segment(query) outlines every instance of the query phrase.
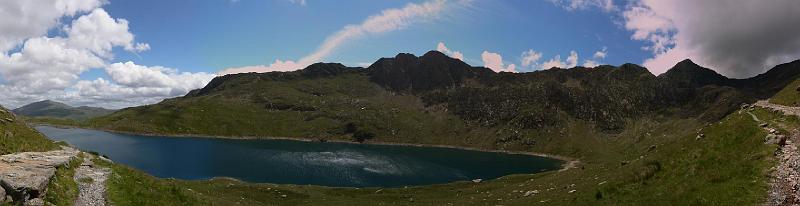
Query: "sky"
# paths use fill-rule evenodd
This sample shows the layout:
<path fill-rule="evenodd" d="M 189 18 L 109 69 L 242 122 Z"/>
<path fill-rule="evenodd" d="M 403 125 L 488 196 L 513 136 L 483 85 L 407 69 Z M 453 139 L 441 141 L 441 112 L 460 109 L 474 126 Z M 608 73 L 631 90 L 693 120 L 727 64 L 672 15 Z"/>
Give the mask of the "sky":
<path fill-rule="evenodd" d="M 44 0 L 5 0 L 0 3 L 0 104 L 11 109 L 46 98 L 76 106 L 95 106 L 119 108 L 156 103 L 164 99 L 185 95 L 188 91 L 202 87 L 217 75 L 246 72 L 293 71 L 317 62 L 339 62 L 349 66 L 366 67 L 379 58 L 404 53 L 421 55 L 430 50 L 437 50 L 474 66 L 484 66 L 498 72 L 528 72 L 556 67 L 565 68 L 632 63 L 643 65 L 656 75 L 663 73 L 679 61 L 689 58 L 701 65 L 733 78 L 745 78 L 759 74 L 778 64 L 800 59 L 800 1 L 794 0 L 673 0 L 669 1 L 649 0 L 423 0 L 401 1 L 348 0 L 338 1 L 315 0 Z"/>

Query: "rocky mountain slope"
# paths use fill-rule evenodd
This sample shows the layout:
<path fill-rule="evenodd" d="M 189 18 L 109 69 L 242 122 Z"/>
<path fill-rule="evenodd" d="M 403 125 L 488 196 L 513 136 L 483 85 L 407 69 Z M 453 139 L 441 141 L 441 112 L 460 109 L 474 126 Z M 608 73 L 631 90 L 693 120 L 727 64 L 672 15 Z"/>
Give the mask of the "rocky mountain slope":
<path fill-rule="evenodd" d="M 62 103 L 49 100 L 42 100 L 44 101 L 35 102 L 13 110 L 14 113 L 28 117 L 43 118 L 56 118 L 61 119 L 84 120 L 95 117 L 106 115 L 115 111 L 103 108 L 82 106 L 80 107 L 75 107 Z"/>
<path fill-rule="evenodd" d="M 696 117 L 706 121 L 717 120 L 734 110 L 742 103 L 750 103 L 762 97 L 769 97 L 798 77 L 800 61 L 780 65 L 761 75 L 747 79 L 730 79 L 685 59 L 666 73 L 655 76 L 639 65 L 625 64 L 618 67 L 606 65 L 590 68 L 552 69 L 526 73 L 496 73 L 484 67 L 473 67 L 434 50 L 419 57 L 409 54 L 399 54 L 392 58 L 381 58 L 367 68 L 352 68 L 333 63 L 318 63 L 299 71 L 235 74 L 215 78 L 206 87 L 191 92 L 184 97 L 166 100 L 158 104 L 129 108 L 89 121 L 93 127 L 130 132 L 168 134 L 193 134 L 219 136 L 271 136 L 345 140 L 349 139 L 431 144 L 453 144 L 489 148 L 534 150 L 538 143 L 548 143 L 553 136 L 560 136 L 569 125 L 581 122 L 607 133 L 621 132 L 631 121 L 659 116 L 679 118 Z"/>

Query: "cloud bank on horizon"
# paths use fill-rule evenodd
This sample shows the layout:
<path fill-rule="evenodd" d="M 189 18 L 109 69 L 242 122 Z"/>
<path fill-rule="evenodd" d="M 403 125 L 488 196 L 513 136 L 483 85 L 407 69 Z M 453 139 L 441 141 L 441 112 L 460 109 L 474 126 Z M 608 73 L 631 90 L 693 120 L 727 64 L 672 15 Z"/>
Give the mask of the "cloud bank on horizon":
<path fill-rule="evenodd" d="M 301 69 L 315 62 L 328 61 L 342 48 L 376 36 L 398 33 L 413 27 L 428 25 L 441 26 L 443 30 L 454 21 L 460 21 L 458 13 L 466 13 L 470 16 L 490 17 L 492 13 L 475 7 L 472 0 L 431 0 L 408 3 L 399 7 L 381 9 L 357 23 L 344 25 L 328 35 L 307 55 L 290 59 L 264 58 L 271 64 L 227 68 L 217 71 L 182 72 L 178 69 L 155 65 L 137 64 L 138 60 L 123 60 L 115 58 L 115 50 L 135 54 L 153 51 L 161 46 L 138 41 L 130 26 L 137 24 L 122 18 L 115 18 L 104 7 L 111 3 L 106 0 L 10 0 L 0 2 L 0 94 L 0 104 L 15 107 L 39 100 L 50 99 L 77 105 L 86 105 L 119 108 L 154 103 L 164 99 L 183 95 L 192 90 L 202 87 L 218 75 L 249 72 L 291 71 Z M 667 1 L 651 0 L 546 0 L 554 9 L 569 13 L 601 13 L 618 26 L 616 30 L 627 33 L 628 40 L 645 44 L 640 52 L 648 54 L 641 63 L 655 74 L 663 73 L 680 60 L 689 58 L 724 75 L 732 77 L 748 77 L 761 73 L 775 65 L 800 58 L 800 1 L 793 0 L 752 1 L 748 0 L 712 0 L 702 1 L 680 0 Z M 615 42 L 604 42 L 598 37 L 602 45 L 592 48 L 570 48 L 557 52 L 533 45 L 525 45 L 525 49 L 514 53 L 493 47 L 475 48 L 453 39 L 441 39 L 428 47 L 477 66 L 483 66 L 498 72 L 520 72 L 553 68 L 590 67 L 601 65 L 621 50 L 614 47 Z M 299 8 L 312 7 L 316 2 L 303 0 L 285 0 Z M 81 76 L 90 71 L 102 72 L 102 76 L 88 78 Z M 232 4 L 246 3 L 241 0 L 226 0 Z"/>

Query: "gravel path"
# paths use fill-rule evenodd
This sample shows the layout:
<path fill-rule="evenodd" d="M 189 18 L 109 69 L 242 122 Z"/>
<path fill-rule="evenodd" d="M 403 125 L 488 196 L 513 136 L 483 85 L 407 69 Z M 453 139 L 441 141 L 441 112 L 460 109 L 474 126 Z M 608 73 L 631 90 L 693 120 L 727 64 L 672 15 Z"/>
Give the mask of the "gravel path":
<path fill-rule="evenodd" d="M 84 160 L 80 167 L 75 170 L 74 180 L 78 183 L 79 189 L 79 196 L 75 203 L 76 206 L 102 206 L 106 205 L 105 195 L 106 191 L 105 183 L 110 173 L 110 168 L 105 168 L 95 167 L 91 159 L 93 156 L 85 154 Z"/>
<path fill-rule="evenodd" d="M 775 206 L 792 205 L 800 205 L 800 171 L 800 151 L 797 144 L 800 143 L 800 131 L 794 130 L 789 132 L 785 137 L 785 143 L 778 143 L 779 147 L 776 156 L 779 162 L 772 172 L 770 183 L 769 199 L 765 205 Z M 755 105 L 764 108 L 782 112 L 786 115 L 800 116 L 800 107 L 792 107 L 770 103 L 766 100 L 756 102 Z M 775 131 L 767 125 L 764 129 L 770 131 Z M 768 134 L 766 140 L 770 139 Z M 770 134 L 774 137 L 776 134 Z"/>

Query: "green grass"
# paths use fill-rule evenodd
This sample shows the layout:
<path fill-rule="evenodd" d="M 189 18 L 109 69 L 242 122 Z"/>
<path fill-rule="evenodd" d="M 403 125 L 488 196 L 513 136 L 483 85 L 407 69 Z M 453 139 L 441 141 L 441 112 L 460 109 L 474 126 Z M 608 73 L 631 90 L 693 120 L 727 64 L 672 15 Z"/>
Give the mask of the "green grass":
<path fill-rule="evenodd" d="M 89 120 L 88 127 L 136 133 L 178 135 L 199 135 L 244 137 L 288 137 L 335 140 L 353 140 L 353 134 L 344 131 L 347 124 L 353 123 L 359 131 L 375 134 L 373 141 L 471 146 L 485 148 L 494 147 L 495 143 L 491 136 L 495 131 L 470 124 L 443 110 L 426 108 L 420 99 L 411 95 L 393 95 L 368 80 L 367 76 L 360 74 L 346 74 L 333 77 L 277 81 L 261 81 L 252 83 L 252 88 L 268 88 L 270 89 L 241 91 L 235 90 L 227 90 L 206 96 L 165 100 L 158 104 L 120 110 L 114 114 Z"/>
<path fill-rule="evenodd" d="M 78 196 L 79 191 L 77 183 L 74 180 L 75 171 L 80 165 L 83 160 L 83 155 L 79 155 L 67 164 L 57 168 L 55 175 L 50 181 L 47 187 L 48 189 L 45 197 L 45 201 L 57 205 L 72 205 Z"/>
<path fill-rule="evenodd" d="M 94 157 L 93 161 L 98 166 L 111 168 L 112 172 L 107 181 L 107 200 L 114 205 L 121 206 L 125 206 L 158 205 L 162 206 L 179 205 L 206 205 L 193 193 L 177 185 L 175 180 L 159 179 L 123 165 L 109 163 Z"/>
<path fill-rule="evenodd" d="M 8 111 L 1 107 L 0 108 L 0 117 L 3 121 L 0 124 L 0 155 L 20 152 L 35 151 L 46 151 L 58 149 L 57 145 L 34 129 L 27 126 L 23 119 L 17 118 L 12 115 Z M 10 119 L 14 122 L 8 122 L 4 119 Z"/>
<path fill-rule="evenodd" d="M 771 104 L 772 103 L 790 106 L 800 106 L 800 91 L 797 90 L 797 88 L 800 88 L 800 79 L 794 81 L 787 86 L 776 94 L 770 99 Z"/>

